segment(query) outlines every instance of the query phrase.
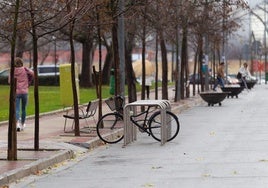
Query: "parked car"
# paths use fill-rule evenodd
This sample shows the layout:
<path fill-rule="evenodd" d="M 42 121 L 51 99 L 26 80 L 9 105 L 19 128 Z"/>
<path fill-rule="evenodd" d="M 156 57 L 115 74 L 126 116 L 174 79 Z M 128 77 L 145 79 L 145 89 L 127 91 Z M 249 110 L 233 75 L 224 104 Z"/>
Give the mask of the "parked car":
<path fill-rule="evenodd" d="M 46 86 L 52 86 L 59 85 L 59 74 L 60 74 L 59 70 L 59 66 L 57 65 L 39 65 L 37 68 L 39 80 L 39 85 Z"/>
<path fill-rule="evenodd" d="M 190 84 L 196 83 L 194 84 L 201 84 L 201 82 L 200 75 L 198 74 L 191 74 L 190 76 L 189 74 L 189 78 Z M 208 79 L 209 83 L 210 84 L 214 83 L 214 81 L 213 77 L 209 75 Z M 205 75 L 203 75 L 203 83 L 205 83 Z"/>
<path fill-rule="evenodd" d="M 188 76 L 190 77 L 189 78 L 190 84 L 195 84 L 193 83 L 197 84 L 200 84 L 201 82 L 200 75 L 198 74 L 192 74 Z"/>
<path fill-rule="evenodd" d="M 50 76 L 59 75 L 60 71 L 59 73 L 59 67 L 58 65 L 54 66 L 56 65 L 40 65 L 37 67 L 38 71 L 38 76 Z M 8 77 L 10 73 L 10 69 L 5 69 L 1 71 L 0 72 L 0 77 Z M 31 68 L 32 70 L 34 69 L 32 68 Z"/>
<path fill-rule="evenodd" d="M 38 75 L 39 76 L 51 76 L 58 75 L 60 74 L 59 70 L 59 66 L 58 65 L 54 66 L 56 65 L 39 65 L 38 67 L 37 65 Z"/>
<path fill-rule="evenodd" d="M 236 78 L 236 74 L 229 74 L 227 77 L 227 84 L 239 84 L 240 83 L 239 79 Z"/>
<path fill-rule="evenodd" d="M 39 80 L 39 85 L 58 85 L 59 83 L 59 74 L 60 74 L 59 70 L 59 66 L 57 65 L 40 65 L 37 67 Z M 8 84 L 8 77 L 10 73 L 10 69 L 5 69 L 1 71 L 0 72 L 0 84 L 1 84 L 5 85 Z M 33 69 L 32 67 L 31 69 Z"/>
<path fill-rule="evenodd" d="M 3 69 L 5 70 L 1 70 L 0 73 L 0 78 L 8 78 L 8 77 L 10 73 L 10 69 Z"/>

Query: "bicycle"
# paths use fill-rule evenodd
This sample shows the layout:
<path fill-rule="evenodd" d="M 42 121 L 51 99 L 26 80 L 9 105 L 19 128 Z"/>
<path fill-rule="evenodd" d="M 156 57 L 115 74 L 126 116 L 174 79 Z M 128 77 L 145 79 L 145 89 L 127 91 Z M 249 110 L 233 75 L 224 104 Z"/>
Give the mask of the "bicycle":
<path fill-rule="evenodd" d="M 123 128 L 124 128 L 123 110 L 124 102 L 124 98 L 121 96 L 116 96 L 105 101 L 108 106 L 109 106 L 111 110 L 115 110 L 116 111 L 103 115 L 97 123 L 97 134 L 102 141 L 106 143 L 113 144 L 118 142 L 122 140 L 124 136 Z M 161 141 L 161 113 L 158 109 L 156 112 L 155 110 L 150 110 L 154 107 L 150 106 L 146 108 L 146 110 L 136 115 L 131 115 L 130 118 L 131 122 L 136 126 L 137 126 L 140 132 L 149 134 L 147 136 L 152 136 L 156 141 Z M 178 118 L 173 112 L 167 111 L 166 117 L 167 121 L 167 125 L 171 125 L 168 128 L 169 132 L 168 136 L 167 141 L 171 141 L 177 136 L 179 132 L 180 126 Z"/>

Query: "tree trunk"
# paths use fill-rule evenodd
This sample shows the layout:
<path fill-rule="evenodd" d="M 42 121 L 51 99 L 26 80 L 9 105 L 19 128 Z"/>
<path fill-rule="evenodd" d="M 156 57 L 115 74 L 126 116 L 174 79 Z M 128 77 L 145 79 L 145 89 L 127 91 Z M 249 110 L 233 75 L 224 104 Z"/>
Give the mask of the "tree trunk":
<path fill-rule="evenodd" d="M 181 97 L 180 92 L 181 85 L 180 84 L 180 68 L 179 53 L 179 31 L 177 31 L 176 34 L 176 60 L 175 75 L 175 96 L 174 100 L 175 102 L 179 101 Z M 178 28 L 178 27 L 179 26 L 175 27 Z"/>
<path fill-rule="evenodd" d="M 197 53 L 195 53 L 194 63 L 194 67 L 193 74 L 194 78 L 193 76 L 194 81 L 192 87 L 193 85 L 193 93 L 192 93 L 194 97 L 196 93 L 196 89 L 195 76 L 197 72 L 196 73 L 197 67 L 198 55 L 198 51 Z"/>
<path fill-rule="evenodd" d="M 199 56 L 198 54 L 199 69 L 200 80 L 201 86 L 201 91 L 204 91 L 204 86 L 203 73 L 202 69 L 203 59 L 203 36 L 200 34 L 198 37 L 198 48 Z"/>
<path fill-rule="evenodd" d="M 161 49 L 162 63 L 162 99 L 168 99 L 168 67 L 167 56 L 167 52 L 164 38 L 163 33 L 161 30 L 160 35 L 160 45 Z"/>
<path fill-rule="evenodd" d="M 34 81 L 34 92 L 35 110 L 35 131 L 34 144 L 34 148 L 36 151 L 39 150 L 39 93 L 38 84 L 39 86 L 38 76 L 35 76 Z M 38 40 L 36 32 L 35 15 L 34 11 L 31 11 L 31 17 L 32 33 L 33 51 L 33 58 L 34 74 L 37 75 L 38 75 L 37 64 L 38 66 L 38 43 L 37 45 Z M 31 10 L 34 10 L 34 6 L 32 1 L 30 1 Z"/>
<path fill-rule="evenodd" d="M 132 52 L 133 42 L 134 38 L 129 36 L 126 37 L 125 46 L 125 58 L 126 68 L 126 77 L 128 89 L 128 98 L 129 102 L 133 102 L 137 100 L 136 82 L 136 79 L 134 71 L 132 65 Z"/>
<path fill-rule="evenodd" d="M 106 50 L 107 52 L 104 62 L 104 64 L 102 72 L 102 83 L 107 85 L 109 84 L 110 76 L 110 72 L 113 67 L 114 69 L 113 64 L 114 64 L 113 62 L 113 58 L 112 60 L 113 54 L 112 47 L 110 46 L 106 46 Z"/>
<path fill-rule="evenodd" d="M 19 11 L 20 3 L 19 5 L 20 0 L 16 0 L 16 4 L 14 14 L 13 31 L 12 35 L 11 48 L 11 84 L 10 89 L 9 118 L 8 136 L 8 140 L 7 159 L 10 160 L 17 160 L 17 136 L 16 127 L 15 106 L 16 86 L 16 80 L 14 77 L 14 65 L 16 40 L 17 30 L 17 26 Z"/>
<path fill-rule="evenodd" d="M 93 41 L 85 40 L 82 44 L 83 51 L 82 49 L 82 67 L 80 81 L 80 85 L 83 87 L 89 87 L 93 86 L 92 77 L 92 57 L 93 45 Z"/>
<path fill-rule="evenodd" d="M 185 86 L 186 84 L 185 90 L 186 88 L 186 97 L 189 98 L 190 96 L 190 88 L 188 83 L 187 82 L 189 79 L 188 80 L 189 76 L 189 67 L 188 58 L 187 59 L 185 63 L 185 74 L 184 78 L 186 79 L 184 79 L 186 82 Z M 188 55 L 186 56 L 188 57 Z"/>
<path fill-rule="evenodd" d="M 187 27 L 185 27 L 184 29 L 183 27 L 182 38 L 181 55 L 181 77 L 180 75 L 181 83 L 181 99 L 184 99 L 185 95 L 184 94 L 184 76 L 186 64 L 188 54 L 187 56 L 187 33 L 188 35 Z"/>
<path fill-rule="evenodd" d="M 73 39 L 73 34 L 75 19 L 72 15 L 71 13 L 69 19 L 70 19 L 69 28 L 69 38 L 71 57 L 71 72 L 72 88 L 73 96 L 74 118 L 75 116 L 74 120 L 75 126 L 74 125 L 75 136 L 80 136 L 79 118 L 78 103 L 77 91 L 75 73 L 75 53 Z M 69 2 L 67 5 L 67 10 L 69 14 L 71 11 L 71 6 Z"/>
<path fill-rule="evenodd" d="M 98 6 L 97 9 L 97 20 L 98 24 L 97 28 L 98 38 L 98 44 L 99 58 L 98 56 L 99 64 L 99 71 L 98 78 L 97 78 L 96 78 L 97 85 L 96 83 L 97 95 L 99 100 L 98 105 L 99 105 L 98 112 L 98 120 L 99 118 L 99 121 L 103 114 L 102 111 L 102 52 L 101 35 L 101 28 L 100 24 L 99 15 Z M 98 81 L 97 80 L 98 79 Z"/>
<path fill-rule="evenodd" d="M 146 27 L 145 22 L 143 26 L 142 37 L 142 83 L 141 98 L 143 101 L 145 98 L 145 85 L 146 73 L 145 75 L 146 71 L 145 61 L 146 45 Z M 144 107 L 142 107 L 142 111 L 144 111 Z"/>
<path fill-rule="evenodd" d="M 26 36 L 25 32 L 21 31 L 20 31 L 17 36 L 17 46 L 16 57 L 18 57 L 22 58 L 23 56 L 23 54 L 26 48 L 25 49 Z"/>
<path fill-rule="evenodd" d="M 34 147 L 36 151 L 39 150 L 39 83 L 38 76 L 35 76 L 34 81 L 34 90 L 35 108 L 35 132 L 34 143 Z M 38 66 L 38 51 L 37 40 L 38 40 L 35 32 L 35 28 L 33 28 L 33 62 L 35 75 L 38 75 L 37 64 Z"/>
<path fill-rule="evenodd" d="M 157 101 L 158 97 L 158 79 L 159 81 L 158 76 L 159 76 L 158 59 L 158 47 L 159 39 L 158 41 L 159 35 L 157 30 L 156 35 L 156 42 L 155 46 L 156 44 L 155 49 L 156 47 L 155 54 L 155 98 Z"/>
<path fill-rule="evenodd" d="M 119 71 L 120 71 L 119 66 L 119 60 L 118 43 L 117 24 L 115 23 L 118 23 L 116 20 L 112 27 L 112 36 L 113 52 L 113 59 L 115 75 L 115 96 L 119 95 L 120 93 L 120 81 L 119 74 L 120 76 Z"/>

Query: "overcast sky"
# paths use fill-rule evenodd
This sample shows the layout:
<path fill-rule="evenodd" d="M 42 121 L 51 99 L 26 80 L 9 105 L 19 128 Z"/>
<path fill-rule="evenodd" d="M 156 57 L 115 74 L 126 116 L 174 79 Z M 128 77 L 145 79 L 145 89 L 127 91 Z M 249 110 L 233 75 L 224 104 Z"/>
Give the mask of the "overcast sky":
<path fill-rule="evenodd" d="M 247 0 L 247 1 L 249 4 L 251 8 L 255 7 L 257 4 L 263 2 L 263 0 Z"/>
<path fill-rule="evenodd" d="M 242 26 L 235 34 L 231 36 L 230 41 L 232 43 L 234 42 L 236 45 L 238 42 L 243 44 L 248 42 L 249 41 L 250 31 L 253 29 L 255 34 L 257 38 L 257 40 L 259 40 L 261 39 L 259 38 L 264 36 L 261 34 L 258 35 L 256 29 L 256 27 L 253 28 L 252 28 L 253 25 L 249 23 L 249 17 L 250 16 L 246 15 L 242 18 Z M 249 4 L 251 9 L 253 9 L 258 4 L 259 4 L 265 0 L 247 0 L 248 4 Z M 257 22 L 259 22 L 258 19 Z M 263 24 L 259 25 L 262 26 L 262 25 Z M 261 28 L 259 27 L 257 27 L 257 28 Z M 262 28 L 261 31 L 263 30 Z"/>

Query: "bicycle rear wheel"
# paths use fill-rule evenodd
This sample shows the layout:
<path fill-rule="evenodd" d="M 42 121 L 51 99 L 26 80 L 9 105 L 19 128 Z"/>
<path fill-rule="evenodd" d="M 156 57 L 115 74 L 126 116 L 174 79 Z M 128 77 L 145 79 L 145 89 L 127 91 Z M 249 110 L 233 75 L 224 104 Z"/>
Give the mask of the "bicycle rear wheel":
<path fill-rule="evenodd" d="M 180 127 L 179 123 L 178 118 L 176 115 L 169 111 L 168 110 L 166 115 L 168 134 L 167 141 L 171 141 L 172 140 L 178 135 Z M 149 130 L 153 138 L 158 141 L 161 141 L 161 111 L 157 111 L 151 116 L 148 123 L 149 125 Z"/>
<path fill-rule="evenodd" d="M 108 113 L 101 117 L 97 124 L 97 134 L 101 140 L 105 142 L 105 143 L 109 143 L 111 144 L 116 143 L 122 140 L 124 135 L 123 129 L 124 125 L 123 116 L 117 113 Z"/>

